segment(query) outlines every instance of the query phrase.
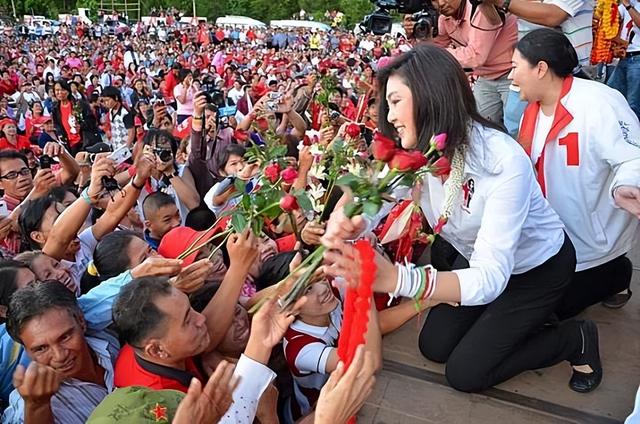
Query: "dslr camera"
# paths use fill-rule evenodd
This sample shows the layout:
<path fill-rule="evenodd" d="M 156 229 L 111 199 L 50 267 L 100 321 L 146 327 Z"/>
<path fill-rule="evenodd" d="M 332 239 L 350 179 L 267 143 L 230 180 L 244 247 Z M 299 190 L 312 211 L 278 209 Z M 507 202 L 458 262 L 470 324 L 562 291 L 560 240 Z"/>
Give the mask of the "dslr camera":
<path fill-rule="evenodd" d="M 437 35 L 438 12 L 430 0 L 372 0 L 376 6 L 376 10 L 372 13 L 366 16 L 360 24 L 360 28 L 365 32 L 370 32 L 376 35 L 382 35 L 391 32 L 392 28 L 392 19 L 390 13 L 393 10 L 403 14 L 411 14 L 411 20 L 415 23 L 413 29 L 413 34 L 416 39 L 424 39 L 434 37 Z"/>

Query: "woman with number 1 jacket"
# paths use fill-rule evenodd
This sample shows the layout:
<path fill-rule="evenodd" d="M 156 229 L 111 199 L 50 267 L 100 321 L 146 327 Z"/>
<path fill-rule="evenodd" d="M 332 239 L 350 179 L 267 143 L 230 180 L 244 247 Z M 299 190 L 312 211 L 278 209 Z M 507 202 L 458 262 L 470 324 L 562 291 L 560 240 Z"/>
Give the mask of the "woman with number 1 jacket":
<path fill-rule="evenodd" d="M 578 63 L 575 51 L 568 39 L 561 33 L 548 29 L 540 29 L 530 33 L 519 42 L 513 56 L 513 82 L 520 87 L 521 97 L 529 102 L 520 127 L 519 141 L 531 159 L 544 196 L 561 218 L 576 249 L 577 265 L 573 280 L 557 310 L 560 319 L 574 316 L 585 308 L 599 302 L 610 308 L 621 308 L 630 298 L 631 262 L 626 256 L 637 236 L 638 221 L 640 216 L 640 124 L 622 94 L 604 85 L 593 81 L 575 78 L 571 75 Z"/>

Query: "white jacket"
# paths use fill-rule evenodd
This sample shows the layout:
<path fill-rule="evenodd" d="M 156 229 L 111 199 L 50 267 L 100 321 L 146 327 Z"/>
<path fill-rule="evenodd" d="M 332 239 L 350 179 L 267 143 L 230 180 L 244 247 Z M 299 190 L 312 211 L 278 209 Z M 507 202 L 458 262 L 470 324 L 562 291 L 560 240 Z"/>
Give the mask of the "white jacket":
<path fill-rule="evenodd" d="M 623 185 L 640 187 L 640 124 L 623 96 L 617 91 L 597 82 L 568 77 L 565 81 L 552 125 L 540 156 L 535 164 L 538 180 L 547 199 L 562 219 L 575 246 L 577 257 L 577 272 L 600 265 L 628 252 L 637 238 L 638 219 L 614 204 L 613 189 Z M 521 127 L 519 141 L 531 156 L 531 145 L 534 139 L 541 144 L 545 137 L 534 137 L 540 104 L 530 104 L 525 112 Z"/>
<path fill-rule="evenodd" d="M 469 262 L 469 268 L 454 271 L 460 280 L 461 305 L 479 305 L 491 303 L 504 291 L 512 274 L 522 274 L 544 263 L 559 251 L 564 241 L 564 227 L 560 219 L 542 195 L 529 160 L 516 141 L 503 133 L 474 123 L 465 159 L 464 182 L 453 212 L 441 233 L 444 239 L 453 245 Z M 425 177 L 421 199 L 421 207 L 429 223 L 435 225 L 444 207 L 445 192 L 441 179 L 429 175 Z"/>

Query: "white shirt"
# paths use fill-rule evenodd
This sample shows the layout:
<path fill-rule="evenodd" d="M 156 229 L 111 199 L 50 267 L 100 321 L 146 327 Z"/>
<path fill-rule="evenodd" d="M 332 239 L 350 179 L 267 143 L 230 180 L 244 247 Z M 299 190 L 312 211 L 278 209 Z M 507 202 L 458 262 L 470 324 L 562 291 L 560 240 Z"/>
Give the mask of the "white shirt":
<path fill-rule="evenodd" d="M 554 115 L 549 116 L 545 115 L 542 111 L 540 111 L 537 118 L 536 129 L 532 144 L 531 155 L 533 163 L 537 162 L 541 154 L 545 144 L 546 137 L 550 130 L 553 123 Z"/>
<path fill-rule="evenodd" d="M 564 241 L 563 224 L 544 197 L 536 180 L 531 163 L 521 146 L 506 134 L 474 123 L 465 159 L 464 184 L 448 222 L 442 229 L 441 235 L 450 243 L 469 261 L 469 268 L 454 271 L 459 279 L 461 291 L 461 304 L 467 306 L 488 304 L 497 298 L 504 290 L 512 274 L 522 274 L 544 263 L 559 251 Z M 421 202 L 421 206 L 429 223 L 434 226 L 443 210 L 445 197 L 443 185 L 440 179 L 428 175 L 424 180 Z"/>
<path fill-rule="evenodd" d="M 619 4 L 618 8 L 620 15 L 622 18 L 622 24 L 620 34 L 620 38 L 626 41 L 630 41 L 630 42 L 627 48 L 627 52 L 635 52 L 640 51 L 640 29 L 633 21 L 630 14 L 626 9 L 623 4 Z M 636 11 L 640 12 L 640 4 L 635 0 L 631 0 L 630 4 Z"/>
<path fill-rule="evenodd" d="M 569 15 L 559 28 L 570 41 L 572 45 L 576 50 L 580 66 L 589 64 L 593 40 L 592 37 L 592 20 L 594 4 L 593 0 L 542 0 L 546 4 L 553 4 L 561 9 Z M 518 25 L 519 39 L 535 29 L 541 28 L 545 28 L 545 26 L 534 24 L 523 19 L 518 19 Z"/>

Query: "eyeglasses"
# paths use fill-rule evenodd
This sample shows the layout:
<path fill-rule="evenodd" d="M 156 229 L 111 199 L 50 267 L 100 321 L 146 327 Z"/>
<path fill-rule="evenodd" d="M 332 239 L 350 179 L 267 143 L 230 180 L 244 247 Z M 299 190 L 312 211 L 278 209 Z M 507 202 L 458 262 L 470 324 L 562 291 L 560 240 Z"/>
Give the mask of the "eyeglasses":
<path fill-rule="evenodd" d="M 19 175 L 24 176 L 30 175 L 31 173 L 30 169 L 28 167 L 24 167 L 17 171 L 12 171 L 8 173 L 3 176 L 0 176 L 0 180 L 1 179 L 13 180 L 16 179 Z"/>

